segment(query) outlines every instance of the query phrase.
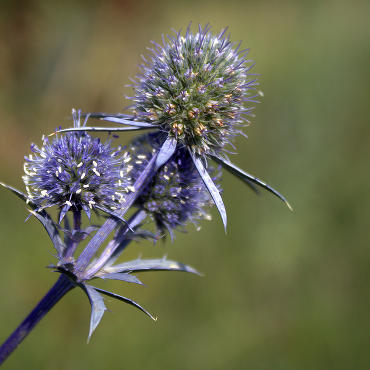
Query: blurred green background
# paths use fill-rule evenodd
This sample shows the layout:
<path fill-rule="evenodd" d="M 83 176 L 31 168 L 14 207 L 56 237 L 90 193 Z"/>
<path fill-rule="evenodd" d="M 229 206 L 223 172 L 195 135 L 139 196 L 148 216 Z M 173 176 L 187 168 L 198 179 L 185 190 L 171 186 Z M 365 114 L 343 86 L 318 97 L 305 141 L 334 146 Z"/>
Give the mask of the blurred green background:
<path fill-rule="evenodd" d="M 369 65 L 370 7 L 368 1 L 100 1 L 5 1 L 0 2 L 0 179 L 22 189 L 22 164 L 31 142 L 40 143 L 41 134 L 52 132 L 57 125 L 70 126 L 68 118 L 72 107 L 90 111 L 119 112 L 127 105 L 123 95 L 130 95 L 129 78 L 137 73 L 137 66 L 151 39 L 159 42 L 161 34 L 193 24 L 210 22 L 215 33 L 228 24 L 233 41 L 243 40 L 243 46 L 250 48 L 265 96 L 257 107 L 253 124 L 246 131 L 250 139 L 237 141 L 239 155 L 232 158 L 237 164 L 264 179 L 287 196 L 295 210 L 293 214 L 267 192 L 257 197 L 235 178 L 225 175 L 223 185 L 229 220 L 227 236 L 215 211 L 213 222 L 204 222 L 199 233 L 190 226 L 187 234 L 178 233 L 175 243 L 134 245 L 127 250 L 126 258 L 163 256 L 187 263 L 205 273 L 205 277 L 163 272 L 143 275 L 144 287 L 114 283 L 105 285 L 126 296 L 134 298 L 160 318 L 155 324 L 130 306 L 108 300 L 107 304 L 113 313 L 106 313 L 90 344 L 86 344 L 90 309 L 88 301 L 81 291 L 72 291 L 49 314 L 4 365 L 4 369 L 305 369 L 370 369 L 369 228 Z M 54 261 L 50 242 L 36 220 L 23 223 L 27 213 L 23 203 L 1 189 L 0 335 L 0 341 L 6 338 L 53 283 L 57 276 L 43 267 Z"/>

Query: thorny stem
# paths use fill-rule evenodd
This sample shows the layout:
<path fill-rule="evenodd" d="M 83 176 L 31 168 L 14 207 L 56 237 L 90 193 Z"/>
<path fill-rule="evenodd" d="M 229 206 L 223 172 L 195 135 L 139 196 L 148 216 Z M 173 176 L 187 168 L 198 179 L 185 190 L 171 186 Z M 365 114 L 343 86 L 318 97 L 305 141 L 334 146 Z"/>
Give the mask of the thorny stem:
<path fill-rule="evenodd" d="M 77 261 L 75 268 L 76 271 L 82 272 L 88 265 L 91 259 L 95 254 L 104 241 L 108 236 L 116 227 L 119 221 L 113 218 L 109 218 L 103 225 L 96 233 L 82 252 Z M 135 191 L 128 195 L 124 204 L 118 214 L 119 217 L 123 217 L 125 214 L 135 201 L 146 183 L 151 179 L 155 172 L 153 170 L 158 153 L 154 154 L 146 167 L 135 182 L 134 187 Z"/>
<path fill-rule="evenodd" d="M 37 324 L 54 306 L 67 292 L 74 288 L 74 285 L 69 278 L 62 274 L 54 285 L 13 333 L 8 338 L 0 347 L 0 366 L 25 338 Z"/>
<path fill-rule="evenodd" d="M 107 246 L 100 256 L 95 262 L 93 266 L 85 274 L 84 279 L 90 279 L 94 275 L 110 260 L 117 257 L 125 248 L 131 241 L 131 239 L 127 237 L 130 232 L 129 227 L 134 231 L 146 217 L 147 215 L 145 211 L 139 210 L 129 219 L 128 223 L 115 239 L 109 242 Z"/>
<path fill-rule="evenodd" d="M 74 228 L 72 234 L 72 241 L 70 246 L 67 251 L 66 256 L 66 258 L 72 257 L 79 243 L 79 239 L 78 239 L 81 229 L 81 210 L 74 210 L 73 212 Z"/>

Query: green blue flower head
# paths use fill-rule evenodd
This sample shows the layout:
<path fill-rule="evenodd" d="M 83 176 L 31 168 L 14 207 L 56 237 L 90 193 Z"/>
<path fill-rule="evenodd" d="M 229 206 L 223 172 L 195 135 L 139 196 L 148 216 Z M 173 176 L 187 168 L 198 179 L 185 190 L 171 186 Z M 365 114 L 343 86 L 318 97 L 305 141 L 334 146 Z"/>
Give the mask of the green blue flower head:
<path fill-rule="evenodd" d="M 253 108 L 244 106 L 246 102 L 255 102 L 257 95 L 255 88 L 258 84 L 255 74 L 249 73 L 254 63 L 244 57 L 249 50 L 240 50 L 240 45 L 233 44 L 226 35 L 226 29 L 219 34 L 212 34 L 208 26 L 204 28 L 199 26 L 198 32 L 193 33 L 189 26 L 184 36 L 179 32 L 172 36 L 168 36 L 161 45 L 153 42 L 152 54 L 150 58 L 144 58 L 144 63 L 140 65 L 142 73 L 137 76 L 136 81 L 133 85 L 135 92 L 132 109 L 136 120 L 153 123 L 176 138 L 190 148 L 195 154 L 214 154 L 222 151 L 232 138 L 240 133 L 240 129 L 243 122 L 243 115 L 248 115 Z"/>

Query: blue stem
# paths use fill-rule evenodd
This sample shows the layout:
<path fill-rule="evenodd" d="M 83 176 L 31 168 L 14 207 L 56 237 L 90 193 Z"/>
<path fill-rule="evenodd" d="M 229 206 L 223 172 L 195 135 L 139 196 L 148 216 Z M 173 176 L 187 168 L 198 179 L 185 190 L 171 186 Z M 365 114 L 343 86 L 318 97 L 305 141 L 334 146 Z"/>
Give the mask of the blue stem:
<path fill-rule="evenodd" d="M 37 324 L 53 307 L 67 292 L 74 288 L 74 284 L 65 275 L 61 275 L 53 286 L 26 318 L 1 346 L 0 349 L 0 366 L 16 348 L 25 338 Z"/>

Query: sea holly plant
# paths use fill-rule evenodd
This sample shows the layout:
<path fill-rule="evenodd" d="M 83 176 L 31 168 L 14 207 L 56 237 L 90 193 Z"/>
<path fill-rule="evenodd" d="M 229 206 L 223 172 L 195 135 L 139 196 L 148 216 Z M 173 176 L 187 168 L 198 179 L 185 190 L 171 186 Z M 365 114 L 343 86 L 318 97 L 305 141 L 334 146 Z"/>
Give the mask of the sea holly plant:
<path fill-rule="evenodd" d="M 66 293 L 75 288 L 81 288 L 87 296 L 91 305 L 91 313 L 89 339 L 101 320 L 106 309 L 103 297 L 107 296 L 132 305 L 155 320 L 149 312 L 136 302 L 128 298 L 92 285 L 92 280 L 116 280 L 126 283 L 143 284 L 135 274 L 153 271 L 180 271 L 199 274 L 194 268 L 165 258 L 159 259 L 138 259 L 121 263 L 115 263 L 132 239 L 159 238 L 143 227 L 153 214 L 162 234 L 167 230 L 171 233 L 178 226 L 184 226 L 186 221 L 200 217 L 199 210 L 206 205 L 211 205 L 205 187 L 199 186 L 200 180 L 190 177 L 194 175 L 194 169 L 179 166 L 181 155 L 166 162 L 168 156 L 165 145 L 159 149 L 154 145 L 156 141 L 150 137 L 141 137 L 140 142 L 146 150 L 137 148 L 137 140 L 131 144 L 131 153 L 121 148 L 112 146 L 112 140 L 103 142 L 82 131 L 59 134 L 50 139 L 43 136 L 41 148 L 31 144 L 31 154 L 25 158 L 24 172 L 25 193 L 1 182 L 0 186 L 12 192 L 26 204 L 30 214 L 40 222 L 48 234 L 54 247 L 57 262 L 49 267 L 60 275 L 52 288 L 19 326 L 0 347 L 0 365 L 48 312 Z M 92 212 L 105 216 L 106 220 L 101 226 L 83 225 L 83 213 L 90 217 Z M 165 212 L 165 204 L 155 209 L 153 208 L 158 196 L 167 197 L 173 208 Z M 169 174 L 175 179 L 172 187 L 168 185 L 164 191 L 159 189 L 163 182 Z M 80 115 L 73 111 L 74 124 L 75 128 L 84 127 L 80 122 Z M 200 203 L 196 206 L 186 201 L 196 192 Z M 80 244 L 88 237 L 89 241 L 78 257 L 76 252 Z M 49 212 L 49 208 L 57 208 L 58 215 L 55 221 Z M 128 220 L 124 218 L 129 209 L 132 214 Z M 106 244 L 105 241 L 112 232 L 112 238 Z M 176 179 L 190 179 L 181 183 Z"/>
<path fill-rule="evenodd" d="M 258 102 L 259 95 L 257 75 L 252 71 L 254 64 L 248 57 L 248 49 L 241 50 L 241 44 L 232 43 L 226 33 L 227 29 L 222 30 L 219 34 L 212 34 L 208 25 L 203 28 L 199 25 L 197 32 L 192 32 L 190 25 L 184 35 L 178 31 L 173 36 L 162 37 L 162 44 L 152 42 L 151 56 L 147 58 L 143 56 L 143 62 L 140 66 L 141 72 L 133 81 L 134 95 L 130 98 L 134 104 L 130 107 L 132 114 L 91 113 L 91 117 L 121 124 L 121 127 L 91 127 L 83 129 L 95 131 L 103 131 L 158 130 L 168 136 L 163 145 L 174 151 L 185 147 L 190 157 L 217 207 L 226 230 L 227 220 L 226 211 L 219 191 L 207 169 L 207 163 L 209 159 L 221 165 L 224 169 L 238 177 L 257 192 L 259 186 L 269 191 L 278 197 L 291 208 L 284 196 L 263 181 L 237 167 L 228 159 L 229 148 L 235 149 L 233 139 L 239 135 L 244 135 L 242 128 L 249 123 L 249 117 L 253 116 L 253 104 Z"/>
<path fill-rule="evenodd" d="M 56 283 L 0 348 L 0 365 L 62 297 L 74 288 L 81 288 L 91 304 L 89 340 L 106 311 L 104 297 L 110 297 L 132 305 L 154 319 L 148 311 L 131 299 L 98 287 L 94 282 L 101 280 L 117 280 L 124 283 L 142 284 L 137 275 L 152 271 L 180 271 L 199 274 L 194 268 L 165 258 L 159 259 L 140 259 L 116 263 L 132 240 L 151 239 L 155 241 L 168 235 L 173 241 L 175 230 L 183 230 L 192 222 L 198 230 L 201 219 L 210 219 L 208 208 L 216 204 L 226 230 L 226 211 L 221 196 L 221 168 L 235 175 L 258 193 L 258 185 L 275 194 L 291 208 L 282 195 L 264 182 L 237 167 L 228 158 L 229 149 L 235 149 L 233 141 L 242 131 L 253 111 L 251 104 L 259 97 L 257 76 L 251 72 L 254 63 L 247 58 L 248 50 L 242 50 L 226 36 L 226 29 L 217 34 L 212 34 L 208 26 L 192 33 L 190 25 L 185 34 L 179 32 L 162 40 L 162 44 L 153 43 L 151 58 L 143 57 L 142 72 L 133 83 L 134 92 L 130 114 L 85 113 L 72 111 L 73 127 L 65 129 L 58 128 L 52 135 L 42 137 L 42 146 L 31 144 L 31 154 L 25 157 L 24 172 L 25 193 L 1 182 L 1 187 L 12 192 L 25 203 L 31 217 L 36 218 L 46 230 L 55 249 L 56 262 L 48 267 L 60 275 Z M 138 135 L 125 147 L 114 145 L 117 141 L 113 132 L 151 130 Z M 117 127 L 98 127 L 86 125 L 89 118 L 118 123 Z M 96 215 L 105 220 L 100 225 L 92 225 L 92 218 Z M 109 132 L 107 141 L 92 135 Z M 52 216 L 51 209 L 56 209 L 57 217 Z M 154 232 L 146 226 L 154 223 Z"/>

